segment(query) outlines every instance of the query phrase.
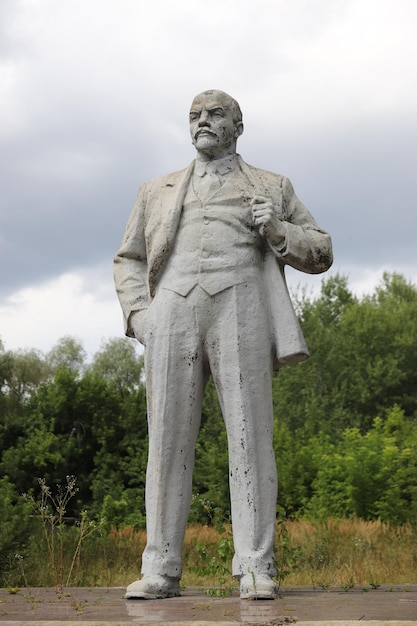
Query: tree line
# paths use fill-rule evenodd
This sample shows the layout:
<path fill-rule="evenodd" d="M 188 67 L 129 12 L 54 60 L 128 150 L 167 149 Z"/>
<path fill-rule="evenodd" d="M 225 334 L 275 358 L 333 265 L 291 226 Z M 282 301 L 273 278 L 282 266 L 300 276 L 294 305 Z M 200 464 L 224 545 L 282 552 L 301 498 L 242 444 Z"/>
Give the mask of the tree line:
<path fill-rule="evenodd" d="M 351 292 L 346 277 L 336 276 L 323 281 L 320 294 L 315 299 L 302 292 L 296 293 L 296 308 L 311 354 L 310 360 L 293 367 L 283 368 L 273 379 L 275 432 L 274 439 L 279 479 L 278 512 L 290 518 L 356 517 L 403 523 L 417 518 L 417 288 L 398 274 L 385 274 L 375 292 L 359 298 Z M 37 494 L 39 477 L 50 485 L 65 484 L 66 476 L 77 476 L 78 491 L 66 515 L 74 518 L 85 508 L 92 518 L 105 518 L 107 526 L 144 528 L 144 489 L 147 454 L 146 398 L 142 358 L 133 340 L 118 338 L 108 340 L 89 362 L 82 345 L 71 337 L 63 337 L 47 355 L 34 349 L 10 351 L 0 342 L 0 498 L 1 550 L 19 541 L 27 531 L 27 507 L 21 493 Z M 190 521 L 208 523 L 220 512 L 227 517 L 229 510 L 227 439 L 213 384 L 209 382 L 204 399 L 202 425 L 196 451 L 193 498 Z"/>

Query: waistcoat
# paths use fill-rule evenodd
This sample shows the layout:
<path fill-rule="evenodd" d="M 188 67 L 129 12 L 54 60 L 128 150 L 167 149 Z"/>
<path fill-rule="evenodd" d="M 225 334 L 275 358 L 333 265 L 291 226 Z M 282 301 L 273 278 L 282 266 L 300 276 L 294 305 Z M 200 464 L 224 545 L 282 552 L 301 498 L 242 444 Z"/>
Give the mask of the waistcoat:
<path fill-rule="evenodd" d="M 161 279 L 159 286 L 185 296 L 198 284 L 210 295 L 214 295 L 233 285 L 250 280 L 260 279 L 263 259 L 263 240 L 253 223 L 247 178 L 238 170 L 224 177 L 224 184 L 203 202 L 194 191 L 192 179 L 185 197 L 175 242 Z"/>

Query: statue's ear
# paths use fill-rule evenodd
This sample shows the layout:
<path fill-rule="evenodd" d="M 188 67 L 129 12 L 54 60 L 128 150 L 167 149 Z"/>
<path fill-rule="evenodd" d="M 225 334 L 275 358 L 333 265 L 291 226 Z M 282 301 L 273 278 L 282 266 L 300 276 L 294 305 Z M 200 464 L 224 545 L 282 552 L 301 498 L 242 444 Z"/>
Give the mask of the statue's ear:
<path fill-rule="evenodd" d="M 244 128 L 243 122 L 239 121 L 240 122 L 236 122 L 235 127 L 235 137 L 237 138 L 241 135 L 242 135 Z"/>

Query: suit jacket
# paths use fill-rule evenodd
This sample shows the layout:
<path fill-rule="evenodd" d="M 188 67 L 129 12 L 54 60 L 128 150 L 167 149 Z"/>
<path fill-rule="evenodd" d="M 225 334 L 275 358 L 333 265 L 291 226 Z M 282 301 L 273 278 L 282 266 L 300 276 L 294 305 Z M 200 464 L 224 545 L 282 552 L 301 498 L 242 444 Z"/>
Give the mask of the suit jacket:
<path fill-rule="evenodd" d="M 297 362 L 308 357 L 308 350 L 294 310 L 285 280 L 284 269 L 286 263 L 306 273 L 321 273 L 329 268 L 333 260 L 330 235 L 318 226 L 312 216 L 298 199 L 288 178 L 250 166 L 238 156 L 238 163 L 248 182 L 248 194 L 270 197 L 281 221 L 285 224 L 286 235 L 284 244 L 278 247 L 273 245 L 265 237 L 264 274 L 266 289 L 268 295 L 271 326 L 271 340 L 276 367 Z M 133 332 L 129 325 L 129 318 L 132 312 L 146 309 L 154 296 L 158 280 L 173 246 L 185 196 L 194 170 L 194 161 L 188 168 L 148 182 L 141 186 L 126 228 L 122 244 L 114 259 L 114 274 L 116 288 L 124 316 L 126 334 L 133 337 Z"/>

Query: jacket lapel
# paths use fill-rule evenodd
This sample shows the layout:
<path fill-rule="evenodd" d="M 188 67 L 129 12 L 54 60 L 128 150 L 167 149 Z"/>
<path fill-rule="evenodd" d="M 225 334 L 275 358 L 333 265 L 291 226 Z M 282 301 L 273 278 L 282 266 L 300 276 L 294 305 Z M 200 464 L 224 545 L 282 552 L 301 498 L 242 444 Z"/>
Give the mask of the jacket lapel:
<path fill-rule="evenodd" d="M 179 221 L 181 214 L 185 197 L 187 192 L 194 169 L 194 160 L 178 179 L 178 177 L 167 180 L 165 187 L 166 188 L 165 193 L 172 193 L 172 204 L 168 204 L 168 209 L 164 216 L 164 221 L 166 221 L 167 231 L 167 240 L 170 245 L 170 249 L 178 227 Z M 166 205 L 166 200 L 164 200 L 164 205 Z"/>
<path fill-rule="evenodd" d="M 170 176 L 164 180 L 163 187 L 156 190 L 156 196 L 153 201 L 160 206 L 158 211 L 153 210 L 147 226 L 148 234 L 148 261 L 150 294 L 153 298 L 160 273 L 171 251 L 178 227 L 184 200 L 194 168 L 194 160 L 187 169 L 182 172 Z"/>

